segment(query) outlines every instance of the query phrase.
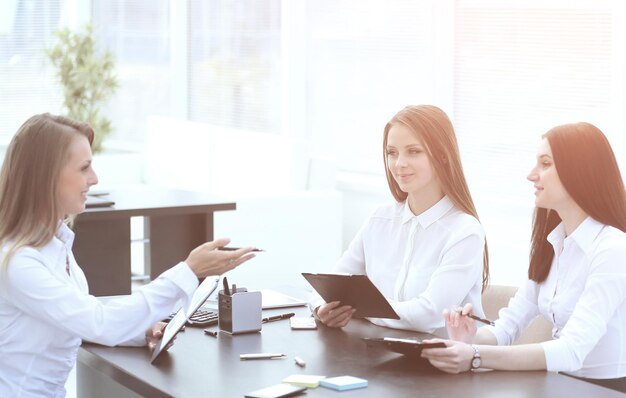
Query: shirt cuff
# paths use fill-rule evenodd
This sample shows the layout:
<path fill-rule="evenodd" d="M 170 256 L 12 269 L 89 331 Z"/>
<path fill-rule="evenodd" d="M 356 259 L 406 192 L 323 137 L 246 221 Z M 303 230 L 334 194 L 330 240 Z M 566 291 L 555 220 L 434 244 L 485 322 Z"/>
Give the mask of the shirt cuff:
<path fill-rule="evenodd" d="M 563 353 L 565 350 L 564 343 L 558 340 L 552 340 L 540 343 L 543 349 L 545 357 L 546 365 L 546 370 L 554 372 L 561 371 L 571 371 L 577 369 L 571 369 L 566 358 L 564 357 Z"/>
<path fill-rule="evenodd" d="M 315 318 L 319 319 L 315 310 L 317 308 L 326 302 L 323 299 L 319 298 L 320 299 L 316 299 L 309 301 L 308 305 L 311 312 L 314 316 Z"/>
<path fill-rule="evenodd" d="M 188 265 L 188 264 L 182 261 L 180 263 L 162 273 L 159 277 L 163 277 L 168 279 L 178 286 L 187 296 L 191 296 L 199 285 L 199 281 L 195 274 Z"/>

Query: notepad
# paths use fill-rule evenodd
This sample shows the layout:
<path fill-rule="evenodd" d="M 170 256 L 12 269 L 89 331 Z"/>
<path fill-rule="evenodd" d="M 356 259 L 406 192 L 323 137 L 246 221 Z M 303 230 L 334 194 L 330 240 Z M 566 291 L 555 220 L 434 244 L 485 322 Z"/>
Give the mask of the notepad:
<path fill-rule="evenodd" d="M 321 380 L 326 378 L 324 376 L 314 375 L 310 375 L 294 374 L 296 375 L 291 375 L 281 381 L 284 383 L 292 384 L 302 386 L 309 388 L 315 388 L 319 386 Z"/>
<path fill-rule="evenodd" d="M 347 376 L 341 376 L 329 378 L 326 378 L 320 381 L 320 386 L 340 391 L 352 390 L 353 389 L 364 388 L 368 386 L 368 381 L 365 379 L 355 377 L 346 375 Z"/>

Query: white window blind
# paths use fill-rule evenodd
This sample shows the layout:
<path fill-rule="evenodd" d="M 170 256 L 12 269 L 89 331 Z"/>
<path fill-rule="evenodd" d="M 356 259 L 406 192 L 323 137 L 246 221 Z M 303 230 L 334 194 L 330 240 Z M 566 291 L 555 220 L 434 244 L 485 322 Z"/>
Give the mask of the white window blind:
<path fill-rule="evenodd" d="M 615 51 L 624 52 L 623 48 L 614 45 L 614 19 L 611 1 L 501 1 L 457 0 L 455 4 L 454 77 L 454 122 L 459 140 L 466 175 L 490 243 L 491 274 L 496 283 L 517 285 L 525 278 L 528 264 L 531 216 L 534 203 L 532 184 L 525 179 L 535 161 L 536 152 L 542 133 L 559 124 L 583 121 L 594 123 L 608 135 L 623 134 L 624 126 L 615 125 L 615 110 L 624 107 L 616 102 L 615 87 L 623 77 L 623 69 L 616 74 L 614 66 Z"/>
<path fill-rule="evenodd" d="M 322 153 L 335 151 L 340 170 L 382 175 L 384 171 L 382 152 L 382 137 L 385 124 L 398 111 L 408 104 L 432 103 L 435 97 L 434 78 L 437 74 L 434 43 L 435 31 L 434 6 L 432 1 L 394 0 L 346 0 L 340 1 L 319 0 L 307 2 L 307 54 L 306 63 L 307 85 L 307 133 Z"/>
<path fill-rule="evenodd" d="M 530 1 L 478 1 L 464 0 L 456 2 L 456 21 L 454 95 L 455 124 L 460 140 L 467 174 L 473 191 L 483 194 L 496 195 L 503 201 L 531 201 L 529 184 L 523 182 L 532 165 L 541 134 L 559 124 L 589 120 L 608 134 L 612 132 L 612 87 L 618 77 L 612 74 L 613 46 L 613 24 L 611 2 L 603 1 L 552 2 Z"/>
<path fill-rule="evenodd" d="M 61 112 L 62 97 L 60 89 L 56 84 L 55 72 L 51 69 L 44 53 L 44 48 L 50 44 L 52 33 L 60 27 L 64 1 L 37 1 L 1 0 L 0 5 L 0 143 L 7 143 L 24 121 L 34 114 L 46 112 L 57 113 Z"/>
<path fill-rule="evenodd" d="M 189 8 L 189 119 L 223 127 L 270 133 L 280 133 L 281 121 L 281 7 L 281 0 L 260 1 L 256 0 L 229 1 L 225 0 L 190 0 Z"/>
<path fill-rule="evenodd" d="M 110 50 L 115 57 L 119 88 L 114 97 L 109 101 L 106 111 L 113 123 L 113 138 L 121 139 L 127 142 L 143 143 L 147 115 L 170 115 L 171 111 L 170 95 L 172 74 L 170 68 L 170 0 L 92 0 L 92 21 L 98 40 L 98 47 L 102 50 Z"/>

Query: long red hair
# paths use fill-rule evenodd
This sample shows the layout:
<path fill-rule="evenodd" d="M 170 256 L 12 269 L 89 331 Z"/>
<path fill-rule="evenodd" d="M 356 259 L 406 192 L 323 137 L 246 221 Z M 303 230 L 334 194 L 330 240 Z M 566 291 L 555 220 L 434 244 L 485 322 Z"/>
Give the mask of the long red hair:
<path fill-rule="evenodd" d="M 579 123 L 560 125 L 548 131 L 543 137 L 547 139 L 550 146 L 559 179 L 568 193 L 581 209 L 591 217 L 601 223 L 612 226 L 626 232 L 626 192 L 615 156 L 605 135 L 596 127 L 589 123 Z M 547 278 L 554 256 L 553 249 L 546 236 L 562 221 L 556 211 L 543 208 L 535 208 L 531 241 L 530 263 L 528 277 L 539 284 Z"/>
<path fill-rule="evenodd" d="M 442 190 L 458 209 L 479 219 L 477 212 L 464 175 L 457 141 L 454 129 L 451 122 L 445 112 L 436 106 L 428 105 L 413 105 L 406 107 L 396 114 L 385 126 L 383 144 L 383 155 L 387 180 L 391 193 L 398 202 L 402 202 L 407 199 L 408 193 L 402 191 L 390 172 L 388 167 L 386 150 L 389 130 L 395 124 L 402 124 L 406 126 L 424 143 L 431 163 L 440 181 Z M 484 290 L 488 284 L 489 278 L 489 263 L 487 242 L 485 241 L 483 265 L 483 281 L 482 286 Z"/>

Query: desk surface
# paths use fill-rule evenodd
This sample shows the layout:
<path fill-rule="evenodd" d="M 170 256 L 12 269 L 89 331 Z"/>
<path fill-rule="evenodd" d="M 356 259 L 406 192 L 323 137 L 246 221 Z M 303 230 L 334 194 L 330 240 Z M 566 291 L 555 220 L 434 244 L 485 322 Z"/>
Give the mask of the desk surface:
<path fill-rule="evenodd" d="M 552 397 L 556 396 L 581 397 L 623 397 L 621 393 L 565 376 L 548 372 L 514 372 L 490 371 L 449 375 L 423 366 L 402 355 L 366 346 L 360 337 L 420 337 L 419 334 L 379 327 L 362 320 L 354 320 L 345 329 L 332 329 L 321 325 L 314 331 L 292 331 L 287 320 L 264 324 L 261 333 L 233 336 L 220 332 L 217 338 L 204 335 L 202 329 L 190 328 L 179 334 L 173 347 L 153 365 L 149 364 L 150 355 L 146 349 L 121 347 L 111 348 L 88 344 L 82 345 L 78 356 L 79 362 L 108 376 L 125 386 L 145 396 L 208 397 L 242 397 L 245 393 L 281 382 L 283 378 L 293 374 L 304 374 L 332 376 L 351 375 L 368 379 L 368 388 L 342 392 L 337 392 L 320 387 L 309 390 L 305 396 L 316 397 L 385 397 L 431 396 L 468 397 Z M 287 359 L 246 361 L 239 361 L 240 353 L 281 352 L 287 355 Z M 307 363 L 304 369 L 295 365 L 294 356 L 302 357 Z M 264 311 L 264 316 L 293 311 L 293 309 Z M 301 307 L 294 310 L 299 315 L 308 315 L 308 309 Z"/>
<path fill-rule="evenodd" d="M 236 209 L 235 202 L 209 194 L 140 185 L 111 190 L 105 197 L 115 202 L 112 207 L 90 208 L 77 216 L 73 227 L 76 234 L 73 250 L 75 257 L 85 273 L 90 286 L 90 293 L 99 296 L 126 294 L 131 293 L 131 217 L 144 216 L 144 265 L 152 280 L 173 265 L 186 258 L 190 251 L 201 244 L 214 239 L 213 223 L 215 212 Z"/>
<path fill-rule="evenodd" d="M 89 208 L 79 216 L 79 219 L 86 219 L 118 217 L 162 215 L 164 208 L 168 215 L 176 214 L 175 208 L 180 210 L 181 214 L 186 214 L 192 212 L 202 213 L 208 211 L 235 210 L 236 206 L 234 201 L 210 194 L 141 185 L 119 189 L 108 190 L 108 194 L 101 197 L 113 200 L 115 205 L 108 207 L 99 207 Z"/>

